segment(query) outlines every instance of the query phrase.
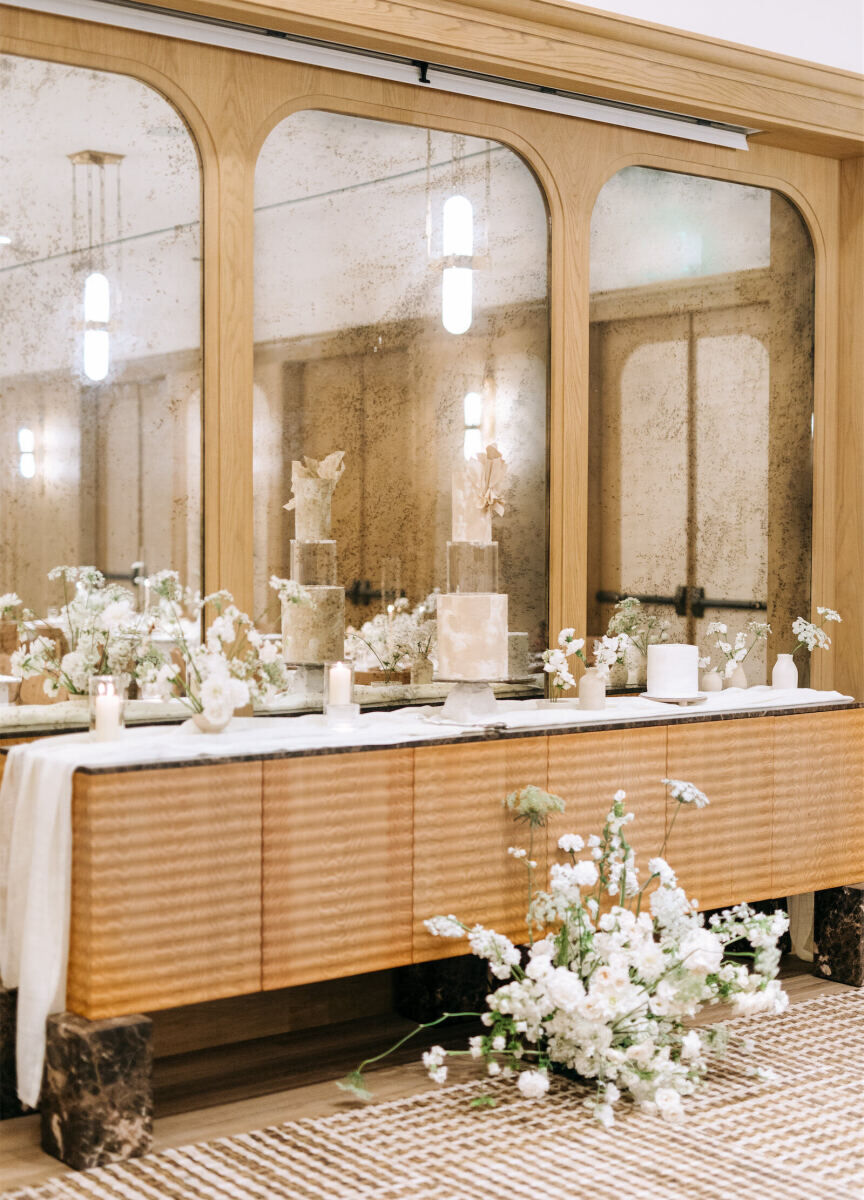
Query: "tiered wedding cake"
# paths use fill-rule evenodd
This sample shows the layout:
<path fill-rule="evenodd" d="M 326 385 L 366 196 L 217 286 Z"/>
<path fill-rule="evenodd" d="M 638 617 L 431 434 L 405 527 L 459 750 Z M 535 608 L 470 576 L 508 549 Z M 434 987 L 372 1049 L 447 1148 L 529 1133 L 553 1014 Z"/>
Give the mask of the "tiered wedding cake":
<path fill-rule="evenodd" d="M 343 472 L 344 451 L 336 451 L 320 461 L 304 457 L 303 462 L 294 461 L 292 468 L 292 498 L 284 507 L 295 512 L 295 536 L 290 545 L 290 578 L 303 587 L 309 598 L 307 602 L 297 604 L 283 599 L 282 608 L 283 656 L 286 662 L 298 665 L 313 665 L 340 660 L 344 655 L 345 599 L 344 588 L 337 585 L 337 552 L 335 540 L 331 539 L 331 506 L 333 491 Z"/>
<path fill-rule="evenodd" d="M 506 471 L 506 464 L 495 446 L 489 446 L 486 451 L 460 466 L 453 474 L 452 503 L 452 540 L 447 544 L 448 566 L 448 592 L 437 597 L 438 674 L 441 679 L 465 682 L 481 682 L 507 679 L 508 675 L 508 597 L 498 591 L 498 544 L 491 539 L 491 518 L 504 512 L 500 491 Z"/>

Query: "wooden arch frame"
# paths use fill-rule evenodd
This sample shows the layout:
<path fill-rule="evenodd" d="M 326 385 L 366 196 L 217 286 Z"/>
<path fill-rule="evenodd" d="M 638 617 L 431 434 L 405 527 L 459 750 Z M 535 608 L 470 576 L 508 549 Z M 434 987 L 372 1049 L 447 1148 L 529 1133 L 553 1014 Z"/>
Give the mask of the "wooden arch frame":
<path fill-rule="evenodd" d="M 513 68 L 519 46 L 543 56 L 542 28 L 573 46 L 558 87 L 584 82 L 585 76 L 616 60 L 628 82 L 611 82 L 604 93 L 655 103 L 663 64 L 668 82 L 690 80 L 691 112 L 714 86 L 712 112 L 721 119 L 749 119 L 769 130 L 748 153 L 18 9 L 0 7 L 0 50 L 132 75 L 157 88 L 185 119 L 200 151 L 203 189 L 205 587 L 226 586 L 248 605 L 252 562 L 252 202 L 255 161 L 266 134 L 282 116 L 309 106 L 489 136 L 511 148 L 529 164 L 545 193 L 553 226 L 550 252 L 550 627 L 584 625 L 587 526 L 588 235 L 593 202 L 604 180 L 629 163 L 773 187 L 800 207 L 817 249 L 816 414 L 822 413 L 814 476 L 814 596 L 842 610 L 838 652 L 817 662 L 816 683 L 864 693 L 864 351 L 853 333 L 864 323 L 864 158 L 855 120 L 864 112 L 852 76 L 704 40 L 681 38 L 619 17 L 611 21 L 547 0 L 475 0 L 473 4 L 450 4 L 452 40 L 468 36 L 470 15 L 501 31 L 496 47 L 474 54 L 475 66 Z M 281 26 L 335 36 L 334 9 L 342 18 L 342 41 L 416 51 L 418 32 L 444 37 L 437 10 L 427 0 L 401 0 L 397 14 L 415 13 L 412 37 L 372 35 L 383 19 L 374 0 L 346 0 L 315 19 L 311 0 L 243 4 L 243 0 L 188 0 L 187 10 L 262 22 L 279 10 Z M 686 75 L 693 65 L 682 54 L 698 43 L 703 63 L 714 63 L 698 81 Z M 738 107 L 718 82 L 738 71 Z M 441 41 L 437 61 L 456 61 L 465 56 Z M 551 78 L 549 66 L 524 68 L 521 76 Z M 797 121 L 786 99 L 795 86 L 801 102 Z M 620 41 L 623 30 L 632 33 L 632 45 Z M 364 15 L 374 22 L 365 28 L 358 21 Z"/>

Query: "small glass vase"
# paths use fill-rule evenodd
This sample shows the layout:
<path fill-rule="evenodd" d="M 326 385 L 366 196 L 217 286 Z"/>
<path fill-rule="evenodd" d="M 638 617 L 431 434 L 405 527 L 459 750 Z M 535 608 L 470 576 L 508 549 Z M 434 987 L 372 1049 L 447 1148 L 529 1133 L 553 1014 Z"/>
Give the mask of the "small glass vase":
<path fill-rule="evenodd" d="M 718 692 L 723 690 L 723 680 L 716 668 L 712 668 L 703 672 L 701 680 L 701 690 L 704 692 Z"/>
<path fill-rule="evenodd" d="M 89 724 L 91 739 L 95 741 L 107 741 L 116 740 L 121 737 L 124 726 L 124 706 L 128 682 L 126 675 L 94 675 L 89 678 Z"/>
<path fill-rule="evenodd" d="M 579 681 L 578 690 L 580 710 L 600 710 L 606 707 L 606 680 L 597 667 L 587 668 Z"/>
<path fill-rule="evenodd" d="M 791 653 L 780 653 L 772 671 L 771 687 L 779 689 L 798 689 L 798 668 Z"/>
<path fill-rule="evenodd" d="M 647 685 L 647 657 L 628 636 L 624 652 L 624 664 L 627 670 L 626 687 L 643 687 Z"/>

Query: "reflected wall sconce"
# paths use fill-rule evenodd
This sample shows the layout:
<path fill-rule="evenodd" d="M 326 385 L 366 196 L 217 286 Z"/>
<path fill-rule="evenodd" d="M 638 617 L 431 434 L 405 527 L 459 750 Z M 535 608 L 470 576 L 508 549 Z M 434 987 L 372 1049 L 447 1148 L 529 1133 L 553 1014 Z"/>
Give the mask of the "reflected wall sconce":
<path fill-rule="evenodd" d="M 73 223 L 82 239 L 86 236 L 88 272 L 84 282 L 83 304 L 84 315 L 83 354 L 82 368 L 87 380 L 98 384 L 107 377 L 111 364 L 109 324 L 112 310 L 111 284 L 104 270 L 107 243 L 114 245 L 115 273 L 120 269 L 119 245 L 122 231 L 122 208 L 120 170 L 124 155 L 92 150 L 82 150 L 69 155 L 73 173 Z M 94 265 L 94 256 L 100 265 Z"/>
<path fill-rule="evenodd" d="M 17 437 L 19 452 L 19 474 L 26 479 L 32 479 L 35 474 L 35 438 L 32 430 L 23 426 L 18 431 Z"/>
<path fill-rule="evenodd" d="M 452 334 L 462 334 L 470 328 L 473 317 L 473 207 L 470 201 L 463 195 L 452 195 L 444 202 L 442 237 L 443 242 L 444 266 L 442 274 L 442 322 L 445 329 Z"/>

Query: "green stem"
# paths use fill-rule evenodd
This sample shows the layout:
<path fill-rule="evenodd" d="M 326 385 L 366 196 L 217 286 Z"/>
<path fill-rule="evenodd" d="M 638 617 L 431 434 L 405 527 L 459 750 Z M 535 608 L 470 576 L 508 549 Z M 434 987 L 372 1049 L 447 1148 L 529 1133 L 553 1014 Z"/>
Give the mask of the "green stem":
<path fill-rule="evenodd" d="M 362 1073 L 363 1069 L 369 1065 L 389 1056 L 423 1030 L 437 1026 L 449 1018 L 472 1017 L 478 1017 L 482 1014 L 475 1012 L 461 1012 L 457 1013 L 445 1013 L 433 1021 L 421 1024 L 405 1035 L 386 1051 L 362 1061 L 357 1068 L 358 1073 Z"/>

